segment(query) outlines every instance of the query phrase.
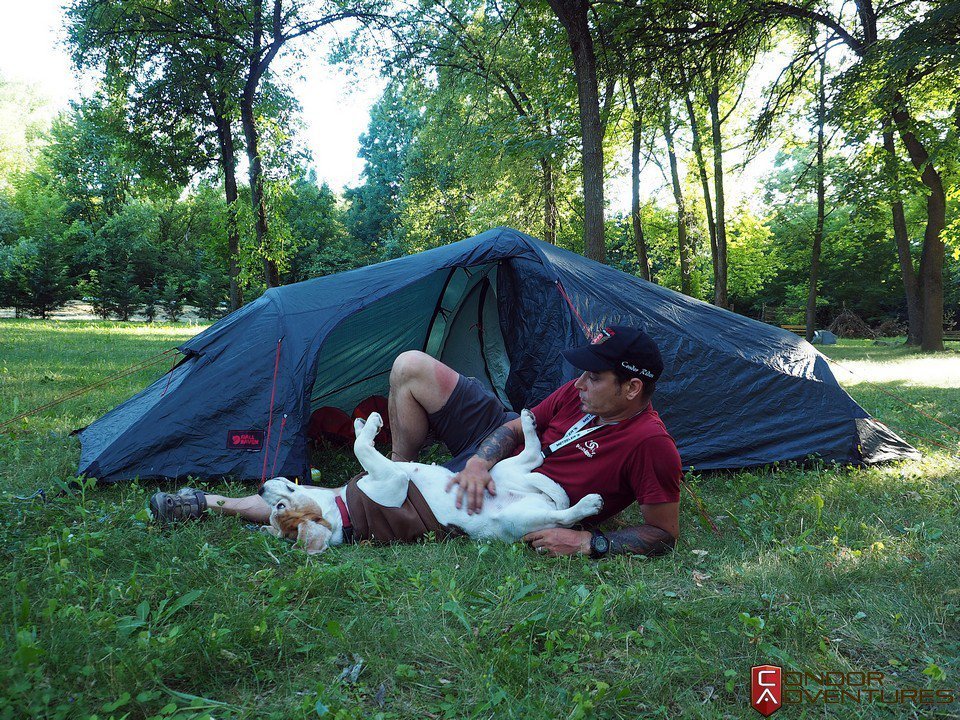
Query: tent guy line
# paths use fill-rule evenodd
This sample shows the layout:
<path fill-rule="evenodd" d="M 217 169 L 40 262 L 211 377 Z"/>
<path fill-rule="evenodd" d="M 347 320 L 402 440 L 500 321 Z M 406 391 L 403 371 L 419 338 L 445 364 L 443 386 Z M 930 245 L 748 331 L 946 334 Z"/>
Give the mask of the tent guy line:
<path fill-rule="evenodd" d="M 93 390 L 158 364 L 169 354 L 178 352 L 178 348 L 170 348 L 155 355 L 132 364 L 106 377 L 99 381 L 67 393 L 47 403 L 17 415 L 0 424 L 0 431 L 8 426 L 19 420 L 29 417 L 67 401 L 76 398 Z"/>
<path fill-rule="evenodd" d="M 584 320 L 571 300 L 563 287 L 562 283 L 558 279 L 555 284 L 559 291 L 570 307 L 580 324 L 587 340 L 591 340 L 591 329 Z"/>

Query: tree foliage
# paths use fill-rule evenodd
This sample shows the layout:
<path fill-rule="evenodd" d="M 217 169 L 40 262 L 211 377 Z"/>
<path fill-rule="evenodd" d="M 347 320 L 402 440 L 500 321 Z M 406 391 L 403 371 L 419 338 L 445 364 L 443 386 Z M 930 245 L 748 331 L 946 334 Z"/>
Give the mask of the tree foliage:
<path fill-rule="evenodd" d="M 412 0 L 386 8 L 377 2 L 212 0 L 71 0 L 70 33 L 77 64 L 102 70 L 106 82 L 44 128 L 36 121 L 41 103 L 28 88 L 0 82 L 0 114 L 19 103 L 29 110 L 0 131 L 0 297 L 21 311 L 42 314 L 66 299 L 86 296 L 106 315 L 172 317 L 189 303 L 211 317 L 279 282 L 292 282 L 449 243 L 504 223 L 668 286 L 757 317 L 769 305 L 800 308 L 809 294 L 813 237 L 823 237 L 816 303 L 817 325 L 845 307 L 873 320 L 910 317 L 911 335 L 933 348 L 943 322 L 953 322 L 960 289 L 960 190 L 960 106 L 955 93 L 960 15 L 955 3 L 859 3 L 842 7 L 816 0 L 754 3 L 661 2 L 641 6 L 595 3 L 528 3 L 515 0 Z M 299 140 L 299 107 L 273 60 L 325 26 L 349 17 L 368 23 L 343 46 L 339 59 L 379 58 L 388 81 L 360 144 L 365 169 L 357 185 L 341 193 L 317 182 Z M 741 188 L 743 165 L 759 152 L 778 153 L 752 196 Z M 783 63 L 775 82 L 758 92 L 759 64 Z M 592 62 L 596 97 L 584 99 L 585 61 Z M 598 196 L 604 197 L 601 253 L 595 248 Z M 604 158 L 600 179 L 584 163 L 587 156 Z M 244 182 L 235 175 L 241 153 L 251 170 Z M 824 134 L 822 163 L 815 153 L 818 126 Z M 826 56 L 822 85 L 815 74 L 817 58 Z M 822 231 L 818 231 L 817 195 L 823 195 Z M 826 113 L 813 112 L 821 85 Z M 617 197 L 629 172 L 630 197 Z"/>

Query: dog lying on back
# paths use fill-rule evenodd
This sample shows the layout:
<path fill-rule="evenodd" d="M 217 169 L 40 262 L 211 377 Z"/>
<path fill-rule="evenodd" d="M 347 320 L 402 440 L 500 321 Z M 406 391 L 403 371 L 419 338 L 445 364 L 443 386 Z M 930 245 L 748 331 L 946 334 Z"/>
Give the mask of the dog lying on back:
<path fill-rule="evenodd" d="M 356 419 L 354 453 L 367 474 L 344 487 L 333 489 L 299 486 L 281 477 L 268 480 L 259 492 L 271 508 L 270 525 L 262 529 L 276 536 L 297 540 L 309 554 L 321 553 L 329 547 L 354 540 L 370 539 L 376 542 L 412 541 L 434 529 L 454 531 L 474 539 L 514 542 L 528 533 L 548 528 L 569 527 L 598 513 L 603 505 L 599 494 L 587 495 L 571 508 L 565 491 L 552 480 L 534 471 L 544 461 L 533 415 L 525 409 L 521 415 L 525 446 L 520 454 L 500 461 L 490 471 L 499 492 L 494 496 L 486 495 L 481 512 L 471 515 L 463 508 L 456 508 L 456 494 L 447 492 L 445 488 L 453 473 L 442 466 L 390 461 L 374 448 L 374 439 L 382 425 L 382 417 L 373 412 L 366 422 Z M 430 516 L 413 530 L 405 523 L 398 537 L 384 537 L 380 529 L 370 537 L 352 537 L 355 519 L 375 517 L 377 512 L 387 513 L 385 522 L 375 519 L 369 525 L 381 528 L 396 525 L 388 513 L 397 512 L 405 518 Z M 378 510 L 370 511 L 370 504 L 378 506 Z"/>

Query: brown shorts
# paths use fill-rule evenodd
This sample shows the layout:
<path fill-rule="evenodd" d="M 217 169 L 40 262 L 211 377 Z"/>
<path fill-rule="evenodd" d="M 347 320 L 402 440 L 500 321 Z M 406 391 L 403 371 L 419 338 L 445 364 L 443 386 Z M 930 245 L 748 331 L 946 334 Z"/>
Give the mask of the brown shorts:
<path fill-rule="evenodd" d="M 460 375 L 457 385 L 444 407 L 428 416 L 429 423 L 437 437 L 446 445 L 454 458 L 443 465 L 455 473 L 462 470 L 468 460 L 476 451 L 483 440 L 500 426 L 519 417 L 517 413 L 504 408 L 500 401 L 476 379 Z"/>

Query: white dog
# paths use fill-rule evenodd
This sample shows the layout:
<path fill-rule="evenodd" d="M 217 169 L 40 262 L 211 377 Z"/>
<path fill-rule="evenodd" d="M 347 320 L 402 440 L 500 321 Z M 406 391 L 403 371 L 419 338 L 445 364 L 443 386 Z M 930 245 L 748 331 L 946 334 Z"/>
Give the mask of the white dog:
<path fill-rule="evenodd" d="M 380 414 L 372 413 L 366 422 L 356 419 L 354 453 L 368 474 L 357 481 L 358 489 L 375 503 L 386 508 L 398 508 L 406 503 L 411 483 L 417 488 L 440 525 L 459 529 L 473 539 L 492 539 L 513 542 L 530 532 L 550 528 L 571 526 L 598 513 L 603 505 L 599 494 L 587 495 L 571 508 L 565 491 L 549 477 L 533 472 L 544 460 L 532 413 L 525 409 L 521 416 L 525 445 L 521 454 L 498 463 L 490 470 L 498 491 L 496 496 L 486 495 L 481 513 L 469 515 L 465 507 L 456 508 L 456 494 L 445 489 L 453 473 L 442 466 L 390 461 L 374 448 L 374 439 L 382 425 Z M 270 525 L 262 529 L 276 536 L 297 539 L 309 554 L 321 553 L 329 546 L 344 543 L 344 521 L 354 513 L 347 504 L 347 486 L 335 489 L 299 486 L 279 476 L 267 481 L 259 492 L 271 508 Z"/>

